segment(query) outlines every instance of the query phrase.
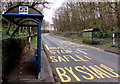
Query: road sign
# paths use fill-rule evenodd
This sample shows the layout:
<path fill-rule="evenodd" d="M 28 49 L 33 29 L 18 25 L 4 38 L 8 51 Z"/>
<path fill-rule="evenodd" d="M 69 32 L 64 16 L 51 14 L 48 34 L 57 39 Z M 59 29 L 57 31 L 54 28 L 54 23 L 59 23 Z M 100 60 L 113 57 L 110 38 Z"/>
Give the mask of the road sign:
<path fill-rule="evenodd" d="M 115 38 L 115 34 L 113 34 L 113 38 Z"/>
<path fill-rule="evenodd" d="M 28 6 L 19 6 L 19 14 L 28 14 Z"/>

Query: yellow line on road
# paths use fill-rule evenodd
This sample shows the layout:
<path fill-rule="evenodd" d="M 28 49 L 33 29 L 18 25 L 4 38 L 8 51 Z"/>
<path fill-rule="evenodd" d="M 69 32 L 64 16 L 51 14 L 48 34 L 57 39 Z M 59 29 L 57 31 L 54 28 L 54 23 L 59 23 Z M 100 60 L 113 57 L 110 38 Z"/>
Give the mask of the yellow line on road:
<path fill-rule="evenodd" d="M 47 50 L 51 50 L 50 49 L 45 43 L 45 47 L 46 45 Z"/>

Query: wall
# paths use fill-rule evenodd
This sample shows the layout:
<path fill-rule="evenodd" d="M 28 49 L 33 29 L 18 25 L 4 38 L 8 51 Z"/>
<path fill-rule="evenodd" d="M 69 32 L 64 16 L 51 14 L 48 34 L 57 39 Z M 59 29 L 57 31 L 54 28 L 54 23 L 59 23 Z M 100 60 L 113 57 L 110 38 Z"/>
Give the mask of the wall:
<path fill-rule="evenodd" d="M 2 41 L 2 73 L 3 79 L 5 75 L 8 74 L 8 73 L 10 70 L 11 69 L 15 66 L 16 63 L 18 63 L 22 53 L 22 51 L 27 44 L 28 46 L 28 37 L 19 37 L 15 38 L 10 38 L 3 40 Z M 32 36 L 32 40 L 34 37 L 35 36 Z"/>

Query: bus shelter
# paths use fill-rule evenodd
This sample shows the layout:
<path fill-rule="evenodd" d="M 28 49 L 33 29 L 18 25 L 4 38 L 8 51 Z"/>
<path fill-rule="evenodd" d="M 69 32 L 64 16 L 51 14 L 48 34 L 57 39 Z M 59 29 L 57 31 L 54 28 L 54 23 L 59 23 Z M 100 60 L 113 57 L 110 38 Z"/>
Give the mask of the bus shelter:
<path fill-rule="evenodd" d="M 98 32 L 101 31 L 97 28 L 92 28 L 94 29 L 87 29 L 82 31 L 83 35 L 83 43 L 94 44 L 95 42 L 94 36 L 94 32 Z"/>
<path fill-rule="evenodd" d="M 26 5 L 20 5 L 13 7 L 9 9 L 3 14 L 2 15 L 3 17 L 17 25 L 18 25 L 12 34 L 11 37 L 13 37 L 15 33 L 19 30 L 19 27 L 26 27 L 28 28 L 33 27 L 37 27 L 37 53 L 36 60 L 35 60 L 37 65 L 37 69 L 38 73 L 41 72 L 41 24 L 44 16 L 43 16 L 41 12 L 34 8 L 30 6 Z"/>

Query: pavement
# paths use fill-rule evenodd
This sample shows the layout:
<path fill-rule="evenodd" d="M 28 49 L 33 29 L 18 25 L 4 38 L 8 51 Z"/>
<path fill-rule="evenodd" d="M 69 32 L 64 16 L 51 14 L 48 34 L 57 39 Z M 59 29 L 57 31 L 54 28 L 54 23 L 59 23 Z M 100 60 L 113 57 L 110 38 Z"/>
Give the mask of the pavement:
<path fill-rule="evenodd" d="M 54 83 L 54 79 L 53 79 L 49 64 L 47 59 L 46 58 L 45 54 L 43 50 L 43 48 L 41 54 L 42 54 L 41 57 L 42 68 L 41 69 L 41 78 L 38 79 L 37 68 L 37 67 L 33 62 L 32 60 L 34 55 L 34 49 L 36 49 L 36 46 L 35 45 L 31 45 L 32 50 L 31 48 L 30 52 L 27 47 L 25 48 L 23 52 L 24 52 L 23 56 L 22 56 L 20 61 L 19 64 L 17 64 L 13 70 L 12 69 L 8 76 L 6 76 L 6 80 L 4 80 L 3 84 L 35 84 L 33 83 L 38 84 L 43 84 L 44 81 L 44 84 L 52 84 Z"/>
<path fill-rule="evenodd" d="M 107 52 L 106 48 L 107 49 L 111 50 L 109 49 L 111 48 L 107 48 L 99 46 L 93 46 L 70 41 L 68 40 L 62 39 L 52 36 L 51 36 L 48 34 L 43 34 L 42 37 L 42 39 L 44 43 L 45 51 L 47 55 L 47 57 L 52 67 L 52 71 L 54 76 L 55 81 L 60 82 L 67 82 L 84 83 L 82 82 L 96 84 L 97 82 L 101 84 L 112 83 L 118 84 L 120 75 L 119 74 L 119 60 L 118 62 L 119 57 L 118 54 L 110 52 Z"/>

